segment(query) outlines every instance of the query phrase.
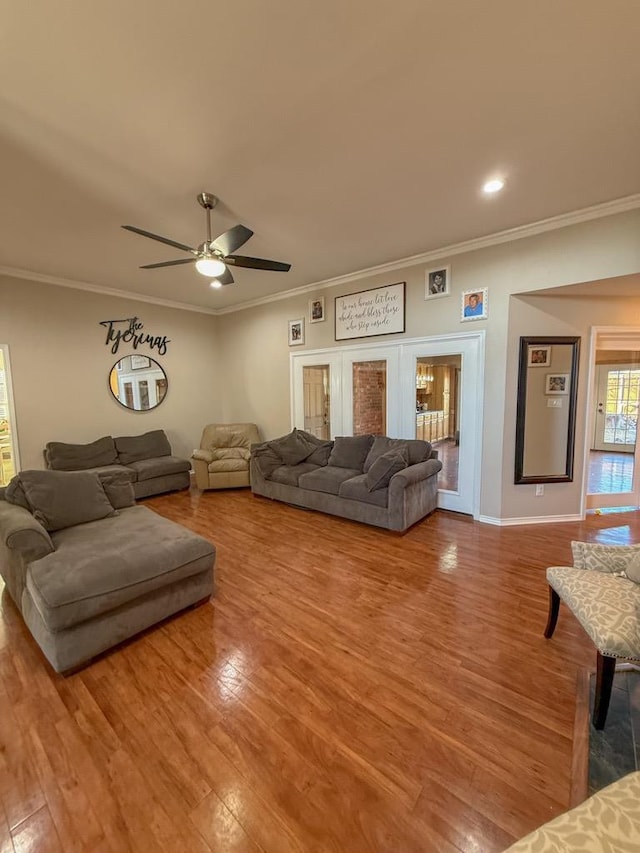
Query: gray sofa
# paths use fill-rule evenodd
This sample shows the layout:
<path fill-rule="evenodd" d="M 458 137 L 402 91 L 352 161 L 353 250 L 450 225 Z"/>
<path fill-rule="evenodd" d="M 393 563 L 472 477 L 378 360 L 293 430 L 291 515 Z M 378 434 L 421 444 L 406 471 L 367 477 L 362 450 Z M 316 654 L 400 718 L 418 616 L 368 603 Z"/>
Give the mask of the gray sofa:
<path fill-rule="evenodd" d="M 60 442 L 49 442 L 45 448 L 44 455 L 47 468 L 60 471 L 94 470 L 99 471 L 120 470 L 124 467 L 129 473 L 133 483 L 135 498 L 142 498 L 173 490 L 188 488 L 190 484 L 190 460 L 173 456 L 168 438 L 163 430 L 153 430 L 139 436 L 103 437 L 89 444 L 71 444 Z"/>
<path fill-rule="evenodd" d="M 142 506 L 136 506 L 131 481 L 126 470 L 102 472 L 25 471 L 17 475 L 5 489 L 0 489 L 0 570 L 7 589 L 31 633 L 55 671 L 61 672 L 76 669 L 102 652 L 175 613 L 208 598 L 212 594 L 215 548 L 208 540 Z"/>
<path fill-rule="evenodd" d="M 437 475 L 443 466 L 428 441 L 395 439 L 374 435 L 338 437 L 333 441 L 323 441 L 306 432 L 294 429 L 292 433 L 275 440 L 253 445 L 251 457 L 251 487 L 254 494 L 396 531 L 404 531 L 434 510 L 437 505 Z"/>

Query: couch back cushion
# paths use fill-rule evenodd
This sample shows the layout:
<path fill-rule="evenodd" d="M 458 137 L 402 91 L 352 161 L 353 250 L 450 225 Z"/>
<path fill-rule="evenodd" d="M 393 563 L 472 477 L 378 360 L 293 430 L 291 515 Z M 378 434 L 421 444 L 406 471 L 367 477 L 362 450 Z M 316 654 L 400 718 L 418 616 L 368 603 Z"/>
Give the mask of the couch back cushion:
<path fill-rule="evenodd" d="M 109 465 L 117 463 L 117 455 L 114 440 L 111 436 L 105 436 L 89 444 L 72 444 L 60 442 L 50 442 L 46 444 L 44 454 L 47 467 L 52 470 L 69 471 L 81 470 Z"/>
<path fill-rule="evenodd" d="M 28 470 L 21 472 L 18 476 L 34 518 L 49 532 L 115 515 L 115 511 L 105 492 L 99 476 L 96 472 L 79 471 L 74 472 Z"/>
<path fill-rule="evenodd" d="M 257 467 L 265 480 L 269 480 L 276 469 L 282 466 L 282 460 L 273 448 L 266 443 L 253 447 L 251 452 Z"/>
<path fill-rule="evenodd" d="M 414 465 L 429 459 L 432 451 L 432 447 L 430 442 L 416 439 L 394 439 L 383 436 L 376 436 L 365 461 L 363 469 L 364 473 L 368 472 L 376 459 L 392 450 L 406 448 L 408 459 L 408 465 Z"/>
<path fill-rule="evenodd" d="M 211 450 L 215 448 L 243 448 L 250 451 L 251 444 L 260 442 L 258 429 L 255 423 L 231 423 L 227 424 L 210 424 L 204 427 L 199 448 L 206 450 Z"/>
<path fill-rule="evenodd" d="M 291 433 L 268 442 L 268 446 L 281 458 L 282 464 L 294 466 L 307 459 L 317 448 L 316 443 L 310 440 L 309 435 L 305 432 L 294 428 Z"/>
<path fill-rule="evenodd" d="M 171 447 L 164 430 L 154 430 L 138 436 L 123 436 L 115 438 L 115 445 L 120 463 L 124 465 L 143 460 L 171 455 Z"/>
<path fill-rule="evenodd" d="M 335 467 L 348 468 L 362 472 L 364 463 L 369 453 L 374 440 L 374 435 L 366 434 L 368 435 L 336 437 L 333 448 L 329 457 L 328 465 Z"/>
<path fill-rule="evenodd" d="M 365 475 L 367 488 L 370 492 L 375 490 L 382 489 L 387 487 L 393 475 L 404 469 L 408 466 L 408 452 L 406 447 L 396 447 L 377 457 Z"/>

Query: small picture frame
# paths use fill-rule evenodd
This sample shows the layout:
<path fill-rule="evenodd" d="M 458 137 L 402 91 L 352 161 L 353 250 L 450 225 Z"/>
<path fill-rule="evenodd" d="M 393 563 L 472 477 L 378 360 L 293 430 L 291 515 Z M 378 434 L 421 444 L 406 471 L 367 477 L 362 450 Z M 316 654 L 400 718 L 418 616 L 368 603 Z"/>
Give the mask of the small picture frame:
<path fill-rule="evenodd" d="M 292 320 L 288 321 L 288 342 L 289 346 L 295 346 L 304 344 L 304 318 Z"/>
<path fill-rule="evenodd" d="M 317 297 L 309 300 L 309 323 L 316 323 L 325 321 L 326 317 L 325 312 L 325 296 Z"/>
<path fill-rule="evenodd" d="M 449 296 L 451 292 L 451 270 L 450 266 L 443 266 L 425 272 L 425 292 L 424 296 L 425 300 L 440 297 Z"/>
<path fill-rule="evenodd" d="M 465 291 L 461 295 L 461 322 L 481 320 L 487 318 L 488 314 L 488 288 L 479 288 Z"/>
<path fill-rule="evenodd" d="M 553 396 L 562 395 L 568 395 L 569 391 L 570 375 L 569 373 L 551 373 L 546 375 L 545 380 L 545 395 Z"/>
<path fill-rule="evenodd" d="M 527 367 L 549 367 L 551 363 L 551 346 L 529 345 L 528 350 Z"/>
<path fill-rule="evenodd" d="M 145 356 L 137 355 L 131 355 L 131 368 L 132 370 L 148 368 L 150 367 L 150 358 Z"/>

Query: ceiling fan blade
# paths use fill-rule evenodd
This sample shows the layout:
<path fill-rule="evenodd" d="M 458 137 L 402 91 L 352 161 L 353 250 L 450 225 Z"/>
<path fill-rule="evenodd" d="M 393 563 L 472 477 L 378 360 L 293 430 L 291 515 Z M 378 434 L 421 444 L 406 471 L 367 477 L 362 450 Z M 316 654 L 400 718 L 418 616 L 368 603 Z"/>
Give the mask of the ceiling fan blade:
<path fill-rule="evenodd" d="M 234 252 L 250 239 L 254 232 L 242 225 L 238 224 L 222 234 L 211 242 L 211 246 L 224 257 L 230 253 Z"/>
<path fill-rule="evenodd" d="M 152 269 L 194 263 L 195 258 L 188 259 L 182 259 L 170 261 L 156 263 L 145 265 L 138 267 L 141 269 Z"/>
<path fill-rule="evenodd" d="M 124 229 L 171 246 L 191 253 L 197 254 L 196 250 L 186 245 L 135 227 L 128 225 L 123 225 L 122 228 Z"/>
<path fill-rule="evenodd" d="M 223 285 L 228 285 L 234 283 L 234 279 L 229 269 L 225 269 L 224 273 L 216 277 L 219 282 Z"/>
<path fill-rule="evenodd" d="M 229 255 L 224 258 L 224 262 L 231 265 L 239 267 L 285 272 L 290 270 L 292 264 L 276 261 L 237 255 Z"/>

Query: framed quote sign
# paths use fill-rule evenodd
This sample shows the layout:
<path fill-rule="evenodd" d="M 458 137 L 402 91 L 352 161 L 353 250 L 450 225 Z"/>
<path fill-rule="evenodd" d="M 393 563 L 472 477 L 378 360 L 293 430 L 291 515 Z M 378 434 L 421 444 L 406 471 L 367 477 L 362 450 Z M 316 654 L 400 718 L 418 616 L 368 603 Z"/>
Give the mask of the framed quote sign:
<path fill-rule="evenodd" d="M 406 281 L 394 284 L 343 296 L 335 297 L 335 341 L 405 332 L 405 295 Z"/>

